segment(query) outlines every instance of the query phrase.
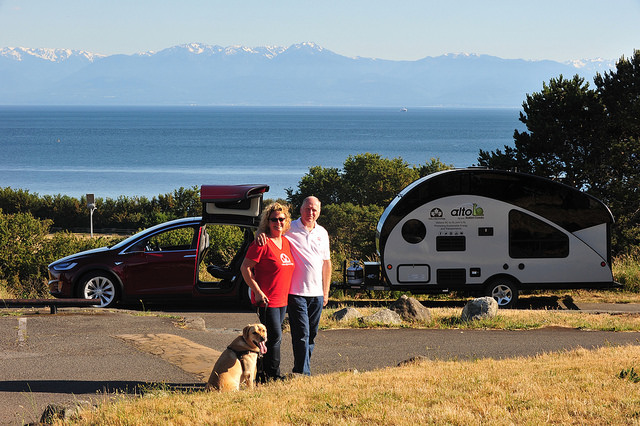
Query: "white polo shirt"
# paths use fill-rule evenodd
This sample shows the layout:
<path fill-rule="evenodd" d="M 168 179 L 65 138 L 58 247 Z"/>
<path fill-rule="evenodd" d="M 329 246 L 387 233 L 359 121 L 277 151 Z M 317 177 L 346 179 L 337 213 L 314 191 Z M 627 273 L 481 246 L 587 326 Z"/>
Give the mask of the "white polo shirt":
<path fill-rule="evenodd" d="M 310 297 L 323 296 L 322 269 L 325 260 L 330 260 L 330 250 L 329 237 L 326 229 L 316 223 L 314 230 L 308 231 L 300 219 L 291 222 L 291 226 L 285 235 L 291 243 L 295 266 L 292 278 L 289 294 Z"/>

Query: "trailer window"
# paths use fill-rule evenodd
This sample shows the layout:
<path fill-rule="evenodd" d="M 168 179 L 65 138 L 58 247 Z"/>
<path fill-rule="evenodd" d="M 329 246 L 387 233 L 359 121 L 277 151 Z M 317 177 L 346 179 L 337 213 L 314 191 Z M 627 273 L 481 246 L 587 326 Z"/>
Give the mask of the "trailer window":
<path fill-rule="evenodd" d="M 426 228 L 424 224 L 420 221 L 416 219 L 411 219 L 404 223 L 401 229 L 401 233 L 405 241 L 412 244 L 416 244 L 422 242 L 426 235 Z"/>
<path fill-rule="evenodd" d="M 569 240 L 568 236 L 559 230 L 534 217 L 522 212 L 515 210 L 511 210 L 509 214 L 509 253 L 511 258 L 560 258 L 567 257 L 569 253 Z"/>

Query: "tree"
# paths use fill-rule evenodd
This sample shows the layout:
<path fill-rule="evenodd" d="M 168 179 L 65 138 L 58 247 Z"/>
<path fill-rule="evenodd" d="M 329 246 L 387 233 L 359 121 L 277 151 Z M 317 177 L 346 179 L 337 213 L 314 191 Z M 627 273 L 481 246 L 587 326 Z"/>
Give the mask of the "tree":
<path fill-rule="evenodd" d="M 548 85 L 543 82 L 543 89 L 540 93 L 527 94 L 519 120 L 527 126 L 527 132 L 514 131 L 514 148 L 506 146 L 503 154 L 500 150 L 490 154 L 480 150 L 479 164 L 493 168 L 514 169 L 529 173 L 561 180 L 568 184 L 581 188 L 591 187 L 605 157 L 606 146 L 603 142 L 602 125 L 604 121 L 604 110 L 596 92 L 588 88 L 589 84 L 576 74 L 570 81 L 561 76 L 556 79 L 551 79 Z"/>
<path fill-rule="evenodd" d="M 344 164 L 344 172 L 342 177 L 344 197 L 341 201 L 361 205 L 376 205 L 384 207 L 395 197 L 400 190 L 419 178 L 417 170 L 411 167 L 400 157 L 392 159 L 383 158 L 378 154 L 366 153 L 348 157 Z"/>
<path fill-rule="evenodd" d="M 432 157 L 429 162 L 425 163 L 425 165 L 421 165 L 416 168 L 420 177 L 423 177 L 428 175 L 434 173 L 454 168 L 454 165 L 447 165 L 442 162 L 439 158 L 434 158 Z"/>
<path fill-rule="evenodd" d="M 621 58 L 616 64 L 616 70 L 606 72 L 602 75 L 598 73 L 594 79 L 601 100 L 605 108 L 606 118 L 606 130 L 609 143 L 609 149 L 607 161 L 603 163 L 604 175 L 597 193 L 593 194 L 607 201 L 617 219 L 617 231 L 615 235 L 614 243 L 618 248 L 638 243 L 640 239 L 640 50 L 636 50 L 630 59 Z"/>
<path fill-rule="evenodd" d="M 405 187 L 422 176 L 453 167 L 444 164 L 438 159 L 431 158 L 431 162 L 420 166 L 411 166 L 400 157 L 392 159 L 383 158 L 378 154 L 364 153 L 348 157 L 344 163 L 343 169 L 315 167 L 310 168 L 308 173 L 303 176 L 296 191 L 290 188 L 286 190 L 288 200 L 295 208 L 299 207 L 306 196 L 313 195 L 319 198 L 323 204 L 330 204 L 351 203 L 355 205 L 375 205 L 384 207 Z"/>
<path fill-rule="evenodd" d="M 287 199 L 294 207 L 292 212 L 296 212 L 306 196 L 313 195 L 322 201 L 322 212 L 319 221 L 325 227 L 330 235 L 333 261 L 339 263 L 348 259 L 369 259 L 375 257 L 375 247 L 376 225 L 384 209 L 401 190 L 420 177 L 453 167 L 444 164 L 438 159 L 433 159 L 424 165 L 411 166 L 401 158 L 387 159 L 377 154 L 366 153 L 347 157 L 342 170 L 335 168 L 311 167 L 299 182 L 297 190 L 287 189 Z"/>
<path fill-rule="evenodd" d="M 560 180 L 585 191 L 604 201 L 611 209 L 617 222 L 614 229 L 613 246 L 615 252 L 620 252 L 627 246 L 640 243 L 640 51 L 636 50 L 630 60 L 622 58 L 617 62 L 615 71 L 608 71 L 603 75 L 597 74 L 594 80 L 597 90 L 592 90 L 577 74 L 571 81 L 560 77 L 544 84 L 541 92 L 527 95 L 519 120 L 527 126 L 527 132 L 514 132 L 514 147 L 505 146 L 504 151 L 498 150 L 492 152 L 480 151 L 478 160 L 480 165 L 503 169 L 517 169 L 521 171 Z"/>
<path fill-rule="evenodd" d="M 606 109 L 608 133 L 620 139 L 633 139 L 637 141 L 640 137 L 640 50 L 634 50 L 632 57 L 627 59 L 623 56 L 616 64 L 616 71 L 608 71 L 603 74 L 598 73 L 594 78 L 598 93 Z"/>
<path fill-rule="evenodd" d="M 342 193 L 341 174 L 337 168 L 324 168 L 319 166 L 315 166 L 310 168 L 308 173 L 303 176 L 298 184 L 298 188 L 295 192 L 290 188 L 286 188 L 287 199 L 294 207 L 294 212 L 297 212 L 302 205 L 304 198 L 311 195 L 315 196 L 325 204 L 330 204 L 339 203 L 343 197 Z"/>
<path fill-rule="evenodd" d="M 331 204 L 322 208 L 322 213 L 319 220 L 329 233 L 331 240 L 331 251 L 339 258 L 333 260 L 362 259 L 372 258 L 375 254 L 375 246 L 376 226 L 384 208 L 376 205 L 358 206 L 349 203 L 342 204 Z"/>

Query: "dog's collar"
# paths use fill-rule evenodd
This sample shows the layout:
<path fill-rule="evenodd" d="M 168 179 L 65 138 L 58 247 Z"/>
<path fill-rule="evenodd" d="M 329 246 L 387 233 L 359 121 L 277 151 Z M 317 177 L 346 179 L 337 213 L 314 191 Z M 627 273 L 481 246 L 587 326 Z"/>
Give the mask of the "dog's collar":
<path fill-rule="evenodd" d="M 241 358 L 249 353 L 253 352 L 254 353 L 260 354 L 260 352 L 255 350 L 252 350 L 238 351 L 229 346 L 226 348 L 228 349 L 235 353 L 238 358 Z"/>

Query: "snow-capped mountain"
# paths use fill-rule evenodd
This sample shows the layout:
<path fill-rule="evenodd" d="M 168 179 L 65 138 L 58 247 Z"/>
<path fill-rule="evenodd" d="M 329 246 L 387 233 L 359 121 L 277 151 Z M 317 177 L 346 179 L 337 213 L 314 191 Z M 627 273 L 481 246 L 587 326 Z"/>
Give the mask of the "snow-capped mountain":
<path fill-rule="evenodd" d="M 63 62 L 71 59 L 72 58 L 79 58 L 91 62 L 105 57 L 106 56 L 81 50 L 62 49 L 42 48 L 7 47 L 6 47 L 0 49 L 0 57 L 12 58 L 17 61 L 22 61 L 29 58 L 40 59 L 52 62 Z"/>
<path fill-rule="evenodd" d="M 614 68 L 616 61 L 599 58 L 593 59 L 584 59 L 569 61 L 565 63 L 579 69 L 585 69 L 589 70 L 593 72 L 598 72 L 602 73 L 610 70 Z"/>
<path fill-rule="evenodd" d="M 168 48 L 158 52 L 147 52 L 140 54 L 144 56 L 151 56 L 155 54 L 167 55 L 188 53 L 188 54 L 208 56 L 218 55 L 229 56 L 244 54 L 262 56 L 268 58 L 272 58 L 278 55 L 288 48 L 277 46 L 268 46 L 251 48 L 246 46 L 236 45 L 224 47 L 217 45 L 209 45 L 201 43 L 189 43 Z"/>
<path fill-rule="evenodd" d="M 459 53 L 425 58 L 415 61 L 396 61 L 339 55 L 314 43 L 300 43 L 288 47 L 274 46 L 253 47 L 208 45 L 203 43 L 190 43 L 161 50 L 128 55 L 119 54 L 107 56 L 89 52 L 65 49 L 0 48 L 0 104 L 67 104 L 172 105 L 191 104 L 214 105 L 302 105 L 433 106 L 484 106 L 519 107 L 527 94 L 540 90 L 543 83 L 562 74 L 568 77 L 578 73 L 590 82 L 596 73 L 611 69 L 616 62 L 599 59 L 567 62 L 514 60 L 485 55 Z"/>

